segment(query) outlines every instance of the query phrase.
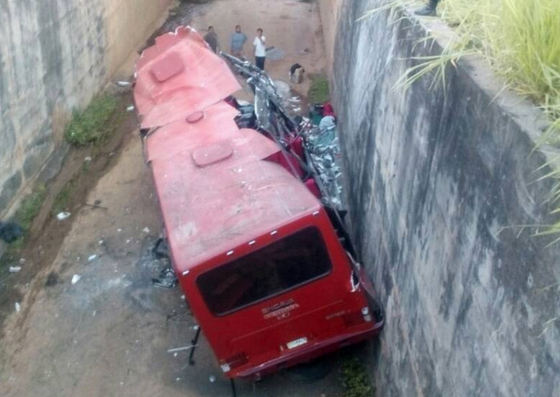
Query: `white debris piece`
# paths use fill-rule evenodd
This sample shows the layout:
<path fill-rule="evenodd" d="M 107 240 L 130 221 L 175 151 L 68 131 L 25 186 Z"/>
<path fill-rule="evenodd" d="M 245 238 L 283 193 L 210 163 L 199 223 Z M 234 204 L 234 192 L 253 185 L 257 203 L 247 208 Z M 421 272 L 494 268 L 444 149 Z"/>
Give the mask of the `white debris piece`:
<path fill-rule="evenodd" d="M 17 302 L 16 301 L 15 306 L 16 313 L 19 313 L 21 310 L 21 306 L 19 302 Z"/>
<path fill-rule="evenodd" d="M 92 157 L 86 157 L 84 160 L 84 162 L 91 162 L 92 161 Z"/>
<path fill-rule="evenodd" d="M 135 106 L 131 105 L 127 107 L 127 111 L 130 112 L 134 111 L 135 110 Z"/>
<path fill-rule="evenodd" d="M 91 262 L 97 259 L 97 255 L 94 254 L 94 255 L 89 256 L 88 258 L 88 262 Z"/>
<path fill-rule="evenodd" d="M 209 379 L 210 382 L 213 383 L 216 381 L 216 377 L 214 376 L 210 376 Z"/>
<path fill-rule="evenodd" d="M 131 85 L 131 83 L 127 81 L 119 81 L 118 80 L 117 85 L 123 87 L 127 87 Z"/>
<path fill-rule="evenodd" d="M 9 272 L 12 273 L 17 273 L 21 271 L 22 269 L 22 267 L 20 266 L 12 266 L 9 268 Z"/>
<path fill-rule="evenodd" d="M 80 281 L 81 277 L 81 276 L 76 274 L 76 275 L 73 276 L 71 281 L 72 285 L 74 285 L 78 282 Z"/>
<path fill-rule="evenodd" d="M 147 227 L 146 226 L 143 230 L 144 233 L 148 234 L 150 233 L 150 229 Z"/>
<path fill-rule="evenodd" d="M 57 215 L 57 219 L 60 221 L 64 220 L 71 216 L 72 215 L 68 212 L 62 212 Z"/>

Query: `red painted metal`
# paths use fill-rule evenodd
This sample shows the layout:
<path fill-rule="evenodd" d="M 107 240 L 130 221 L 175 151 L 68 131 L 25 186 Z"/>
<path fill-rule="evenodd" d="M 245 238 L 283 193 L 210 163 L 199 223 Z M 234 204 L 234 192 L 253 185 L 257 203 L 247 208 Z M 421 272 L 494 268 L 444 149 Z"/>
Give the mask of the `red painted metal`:
<path fill-rule="evenodd" d="M 190 306 L 226 375 L 230 377 L 257 377 L 337 349 L 346 344 L 354 343 L 378 333 L 384 321 L 372 315 L 372 305 L 368 301 L 374 293 L 345 251 L 331 222 L 319 199 L 317 185 L 308 182 L 310 189 L 281 165 L 269 159 L 281 159 L 279 147 L 271 140 L 255 130 L 239 129 L 234 121 L 238 111 L 222 100 L 239 89 L 239 84 L 225 63 L 209 50 L 198 34 L 189 28 L 180 28 L 175 33 L 158 37 L 156 46 L 146 50 L 138 63 L 135 96 L 144 129 L 150 130 L 145 139 L 146 158 L 151 166 L 164 222 L 173 265 Z M 213 314 L 200 289 L 199 279 L 210 271 L 228 266 L 309 228 L 317 230 L 331 265 L 329 272 L 309 281 L 223 314 Z M 295 246 L 292 251 L 307 249 Z"/>

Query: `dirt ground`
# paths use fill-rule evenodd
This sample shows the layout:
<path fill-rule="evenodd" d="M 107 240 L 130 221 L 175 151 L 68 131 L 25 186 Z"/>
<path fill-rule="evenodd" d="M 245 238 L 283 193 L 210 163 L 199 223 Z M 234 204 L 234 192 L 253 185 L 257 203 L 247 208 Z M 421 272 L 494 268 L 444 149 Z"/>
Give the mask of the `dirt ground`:
<path fill-rule="evenodd" d="M 196 367 L 187 366 L 187 352 L 168 353 L 169 349 L 188 346 L 194 334 L 195 321 L 190 315 L 179 288 L 169 290 L 153 287 L 152 280 L 165 265 L 153 257 L 151 250 L 160 233 L 161 222 L 149 169 L 144 162 L 141 141 L 131 122 L 125 122 L 118 142 L 113 142 L 114 152 L 103 152 L 96 171 L 99 179 L 86 195 L 77 197 L 77 206 L 71 217 L 62 223 L 53 219 L 43 222 L 44 229 L 29 252 L 35 265 L 24 264 L 19 283 L 12 291 L 21 305 L 20 313 L 9 307 L 12 312 L 3 323 L 0 350 L 0 395 L 7 397 L 49 396 L 98 397 L 121 396 L 230 396 L 229 383 L 223 377 L 203 337 L 196 355 Z M 201 31 L 210 24 L 215 26 L 223 46 L 235 24 L 241 24 L 251 40 L 257 27 L 263 27 L 269 44 L 281 49 L 286 55 L 282 60 L 267 63 L 273 77 L 287 80 L 288 68 L 297 61 L 312 73 L 321 72 L 325 67 L 319 15 L 315 5 L 292 0 L 219 0 L 190 9 L 192 24 Z M 341 390 L 338 359 L 336 355 L 325 359 L 331 369 L 326 377 L 314 382 L 305 382 L 297 371 L 279 374 L 255 384 L 240 382 L 237 395 L 274 396 L 341 396 Z M 296 89 L 302 93 L 308 91 L 306 84 Z M 98 202 L 98 208 L 89 204 Z"/>

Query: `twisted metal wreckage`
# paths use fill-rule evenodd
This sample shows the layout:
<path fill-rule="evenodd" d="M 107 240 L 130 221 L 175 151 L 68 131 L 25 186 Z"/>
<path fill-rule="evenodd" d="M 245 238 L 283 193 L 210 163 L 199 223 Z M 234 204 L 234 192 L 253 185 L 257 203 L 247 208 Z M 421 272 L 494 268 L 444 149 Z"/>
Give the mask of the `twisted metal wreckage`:
<path fill-rule="evenodd" d="M 222 53 L 223 59 L 210 51 L 200 36 L 190 27 L 181 27 L 175 32 L 158 37 L 155 45 L 144 52 L 136 67 L 134 95 L 140 119 L 146 159 L 152 170 L 163 219 L 173 272 L 200 327 L 190 349 L 190 364 L 202 329 L 224 373 L 230 379 L 240 378 L 256 379 L 284 368 L 298 364 L 377 335 L 384 325 L 383 310 L 376 300 L 374 288 L 356 257 L 342 220 L 339 154 L 334 119 L 324 118 L 319 126 L 313 126 L 308 120 L 292 118 L 286 110 L 272 80 L 267 74 L 250 63 Z M 247 82 L 255 94 L 254 104 L 242 103 L 231 96 L 242 88 L 224 58 Z"/>

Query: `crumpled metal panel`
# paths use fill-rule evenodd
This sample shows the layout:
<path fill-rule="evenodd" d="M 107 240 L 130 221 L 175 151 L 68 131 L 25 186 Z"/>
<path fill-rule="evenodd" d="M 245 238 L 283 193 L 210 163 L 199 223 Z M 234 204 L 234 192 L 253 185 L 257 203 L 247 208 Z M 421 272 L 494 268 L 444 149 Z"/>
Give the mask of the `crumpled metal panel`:
<path fill-rule="evenodd" d="M 224 60 L 212 52 L 198 33 L 189 27 L 180 27 L 175 32 L 166 34 L 156 39 L 156 45 L 145 50 L 136 65 L 136 83 L 134 95 L 141 121 L 141 127 L 147 129 L 162 126 L 186 118 L 191 114 L 205 109 L 221 101 L 228 96 L 242 88 Z"/>

